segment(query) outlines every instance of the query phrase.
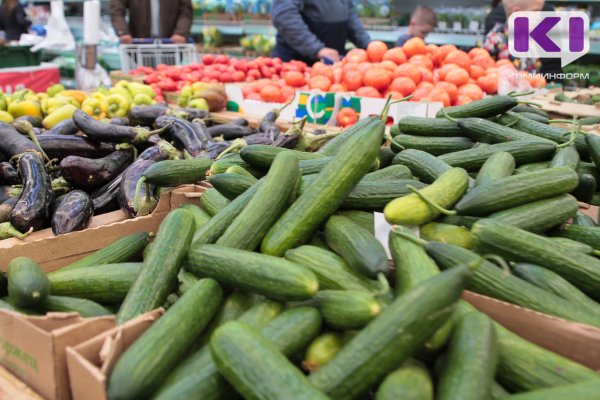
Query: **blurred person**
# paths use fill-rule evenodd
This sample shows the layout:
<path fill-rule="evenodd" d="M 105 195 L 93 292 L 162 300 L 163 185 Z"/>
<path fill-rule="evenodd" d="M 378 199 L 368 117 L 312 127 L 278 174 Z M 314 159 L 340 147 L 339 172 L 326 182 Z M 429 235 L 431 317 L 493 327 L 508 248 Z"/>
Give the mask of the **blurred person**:
<path fill-rule="evenodd" d="M 31 23 L 27 18 L 23 7 L 19 2 L 19 0 L 4 0 L 0 8 L 0 30 L 5 32 L 5 41 L 18 41 L 22 33 L 27 33 Z"/>
<path fill-rule="evenodd" d="M 345 46 L 347 39 L 360 48 L 366 49 L 371 40 L 354 9 L 352 0 L 273 0 L 271 12 L 273 24 L 277 30 L 276 43 L 272 56 L 281 58 L 283 61 L 298 60 L 311 64 L 323 58 L 338 62 L 345 53 Z"/>
<path fill-rule="evenodd" d="M 113 26 L 122 43 L 131 43 L 133 38 L 169 38 L 179 44 L 186 43 L 190 32 L 193 16 L 193 12 L 191 0 L 110 0 L 109 11 Z M 126 15 L 128 11 L 129 23 L 126 22 Z"/>
<path fill-rule="evenodd" d="M 486 34 L 494 28 L 497 23 L 506 23 L 506 14 L 501 0 L 493 0 L 491 4 L 491 10 L 486 17 L 484 23 L 484 34 Z M 541 11 L 554 11 L 554 5 L 545 2 L 543 7 Z"/>
<path fill-rule="evenodd" d="M 414 37 L 418 37 L 422 39 L 425 39 L 427 35 L 433 31 L 437 24 L 436 16 L 433 10 L 426 6 L 419 5 L 412 13 L 407 33 L 403 34 L 397 39 L 396 44 L 397 47 L 401 47 L 405 42 Z"/>

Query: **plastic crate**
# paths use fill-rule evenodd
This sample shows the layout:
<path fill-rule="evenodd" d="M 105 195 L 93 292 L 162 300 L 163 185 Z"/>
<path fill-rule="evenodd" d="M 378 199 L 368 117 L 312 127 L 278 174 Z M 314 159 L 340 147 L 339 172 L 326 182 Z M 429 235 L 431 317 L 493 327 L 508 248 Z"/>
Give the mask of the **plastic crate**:
<path fill-rule="evenodd" d="M 0 68 L 9 68 L 40 65 L 42 58 L 41 52 L 31 52 L 31 46 L 0 46 Z"/>
<path fill-rule="evenodd" d="M 180 44 L 164 43 L 160 41 L 156 41 L 151 43 L 120 45 L 121 69 L 126 73 L 140 66 L 146 66 L 155 68 L 158 64 L 175 65 L 187 65 L 198 61 L 198 54 L 195 43 Z"/>

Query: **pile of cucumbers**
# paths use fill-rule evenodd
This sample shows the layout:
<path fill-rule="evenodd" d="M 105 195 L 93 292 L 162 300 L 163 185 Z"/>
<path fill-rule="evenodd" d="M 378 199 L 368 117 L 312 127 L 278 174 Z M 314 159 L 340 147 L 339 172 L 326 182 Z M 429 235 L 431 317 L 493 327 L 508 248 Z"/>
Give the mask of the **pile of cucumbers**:
<path fill-rule="evenodd" d="M 107 376 L 108 399 L 246 398 L 251 399 L 532 399 L 595 398 L 600 391 L 600 375 L 586 367 L 522 339 L 460 299 L 466 289 L 572 321 L 600 327 L 600 233 L 592 219 L 580 213 L 578 200 L 590 202 L 594 197 L 600 151 L 595 138 L 535 121 L 525 114 L 541 111 L 521 105 L 513 96 L 495 96 L 463 106 L 446 108 L 434 119 L 403 117 L 390 133 L 379 117 L 367 117 L 311 153 L 267 144 L 244 145 L 212 162 L 207 174 L 212 187 L 203 192 L 198 205 L 186 205 L 167 214 L 151 244 L 146 233 L 130 235 L 74 263 L 46 275 L 33 261 L 19 257 L 10 263 L 0 308 L 38 315 L 59 308 L 88 316 L 115 313 L 119 325 L 162 305 L 167 312 L 126 350 Z M 388 260 L 384 245 L 375 236 L 374 212 L 381 212 L 392 226 L 387 244 L 392 260 Z"/>

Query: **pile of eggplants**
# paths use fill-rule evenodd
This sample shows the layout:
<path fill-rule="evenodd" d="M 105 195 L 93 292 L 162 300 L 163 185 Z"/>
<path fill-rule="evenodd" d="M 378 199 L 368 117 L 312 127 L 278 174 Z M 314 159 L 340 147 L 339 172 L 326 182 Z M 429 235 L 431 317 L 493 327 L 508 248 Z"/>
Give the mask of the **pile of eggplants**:
<path fill-rule="evenodd" d="M 51 227 L 55 235 L 86 229 L 92 216 L 120 209 L 132 217 L 151 213 L 158 202 L 159 194 L 164 188 L 138 184 L 145 170 L 159 161 L 203 157 L 215 159 L 224 152 L 251 144 L 262 144 L 293 148 L 298 138 L 283 133 L 274 125 L 281 111 L 275 110 L 266 114 L 254 130 L 244 118 L 228 122 L 215 120 L 206 111 L 191 109 L 170 109 L 163 104 L 133 107 L 127 117 L 104 121 L 97 121 L 78 109 L 71 118 L 48 130 L 41 129 L 41 122 L 33 118 L 19 118 L 15 124 L 0 123 L 0 239 L 15 237 L 23 238 L 33 231 Z"/>

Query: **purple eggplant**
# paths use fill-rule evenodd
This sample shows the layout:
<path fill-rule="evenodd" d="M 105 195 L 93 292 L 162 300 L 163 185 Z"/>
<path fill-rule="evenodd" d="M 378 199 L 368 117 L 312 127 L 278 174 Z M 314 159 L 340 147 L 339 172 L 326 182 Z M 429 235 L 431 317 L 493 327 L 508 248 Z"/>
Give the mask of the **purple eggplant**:
<path fill-rule="evenodd" d="M 165 105 L 159 104 L 153 105 L 140 105 L 132 107 L 129 111 L 128 117 L 131 125 L 134 126 L 153 126 L 156 119 L 161 116 L 167 113 L 168 109 Z"/>
<path fill-rule="evenodd" d="M 220 141 L 222 142 L 215 142 L 209 143 L 206 150 L 202 152 L 199 156 L 206 157 L 210 158 L 214 160 L 217 157 L 224 151 L 230 147 L 230 143 L 228 142 L 224 142 Z"/>
<path fill-rule="evenodd" d="M 0 152 L 2 152 L 5 157 L 9 159 L 14 156 L 33 151 L 39 152 L 40 149 L 28 138 L 22 135 L 12 126 L 6 123 L 0 122 Z"/>
<path fill-rule="evenodd" d="M 57 124 L 52 128 L 46 131 L 44 134 L 51 135 L 74 135 L 79 132 L 79 128 L 75 124 L 72 118 L 70 118 L 62 121 Z"/>
<path fill-rule="evenodd" d="M 198 119 L 191 122 L 191 125 L 196 134 L 196 135 L 205 148 L 209 143 L 213 142 L 213 138 L 210 134 L 206 125 L 203 121 Z"/>
<path fill-rule="evenodd" d="M 94 158 L 98 158 L 103 157 L 115 151 L 115 144 L 111 143 L 101 143 L 79 136 L 57 135 L 44 134 L 38 137 L 39 144 L 49 158 L 53 159 L 55 158 L 59 160 L 71 155 L 75 155 L 83 157 Z"/>
<path fill-rule="evenodd" d="M 229 123 L 231 124 L 217 125 L 207 128 L 212 137 L 222 136 L 226 140 L 231 140 L 242 137 L 247 136 L 254 133 L 254 130 L 246 126 L 243 126 Z"/>
<path fill-rule="evenodd" d="M 198 119 L 202 120 L 207 118 L 211 115 L 208 111 L 199 109 L 189 108 L 182 108 L 181 111 L 185 114 L 184 118 L 191 122 L 196 119 Z"/>
<path fill-rule="evenodd" d="M 154 186 L 145 184 L 141 185 L 137 191 L 138 183 L 146 169 L 156 162 L 152 160 L 142 160 L 135 162 L 124 171 L 118 193 L 118 199 L 121 209 L 131 217 L 147 215 L 151 213 L 157 204 L 157 200 L 154 196 Z"/>
<path fill-rule="evenodd" d="M 204 146 L 190 122 L 181 118 L 170 116 L 161 116 L 156 119 L 155 124 L 156 127 L 162 129 L 167 129 L 167 135 L 169 135 L 185 149 L 188 153 L 194 157 L 197 157 L 204 150 Z"/>
<path fill-rule="evenodd" d="M 8 162 L 0 162 L 0 184 L 7 185 L 12 185 L 16 184 L 20 182 L 17 169 L 14 165 Z"/>
<path fill-rule="evenodd" d="M 22 178 L 23 186 L 23 190 L 10 215 L 10 222 L 16 229 L 24 233 L 30 229 L 37 230 L 45 226 L 49 219 L 49 209 L 54 197 L 50 179 L 45 169 L 45 165 L 40 155 L 31 151 L 20 156 L 19 161 L 19 168 Z"/>
<path fill-rule="evenodd" d="M 42 119 L 38 117 L 32 116 L 22 116 L 17 118 L 16 117 L 15 121 L 26 121 L 30 123 L 33 127 L 38 128 L 42 128 Z"/>
<path fill-rule="evenodd" d="M 54 203 L 51 223 L 51 227 L 54 234 L 58 235 L 85 229 L 89 222 L 94 212 L 94 206 L 91 198 L 86 192 L 79 190 L 75 190 L 57 198 Z"/>
<path fill-rule="evenodd" d="M 116 117 L 111 119 L 110 118 L 109 124 L 123 126 L 129 126 L 129 119 L 126 117 Z"/>
<path fill-rule="evenodd" d="M 108 183 L 123 171 L 133 160 L 133 152 L 130 148 L 125 150 L 118 150 L 102 158 L 94 159 L 76 156 L 68 156 L 61 161 L 59 166 L 62 175 L 69 184 L 78 189 L 90 190 L 94 190 Z"/>
<path fill-rule="evenodd" d="M 9 197 L 9 198 L 0 204 L 0 223 L 8 222 L 10 218 L 10 215 L 15 205 L 18 200 L 18 197 Z"/>
<path fill-rule="evenodd" d="M 6 185 L 1 185 L 0 188 L 0 203 L 5 201 L 11 198 L 16 197 L 18 198 L 21 194 L 22 193 L 22 189 L 21 187 L 17 187 Z"/>
<path fill-rule="evenodd" d="M 102 122 L 96 120 L 84 112 L 78 109 L 73 113 L 73 120 L 79 129 L 89 138 L 99 142 L 122 143 L 141 143 L 147 141 L 150 136 L 161 133 L 169 127 L 164 127 L 155 131 L 150 131 L 144 128 L 125 126 L 115 125 Z"/>

